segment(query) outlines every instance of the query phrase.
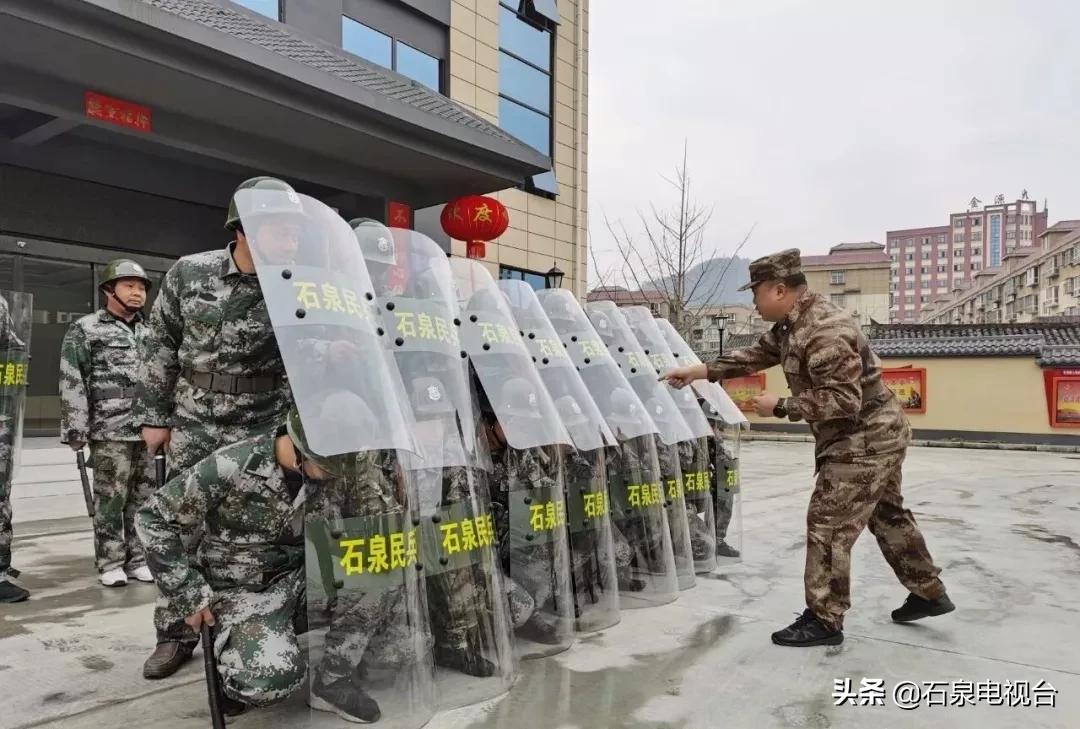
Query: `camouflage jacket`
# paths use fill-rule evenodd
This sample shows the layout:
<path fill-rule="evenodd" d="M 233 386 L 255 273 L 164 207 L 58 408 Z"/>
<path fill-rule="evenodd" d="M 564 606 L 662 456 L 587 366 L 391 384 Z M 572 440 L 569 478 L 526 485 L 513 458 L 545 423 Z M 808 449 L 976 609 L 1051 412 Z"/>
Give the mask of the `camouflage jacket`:
<path fill-rule="evenodd" d="M 136 441 L 140 439 L 139 429 L 132 419 L 133 398 L 139 372 L 138 339 L 146 329 L 141 313 L 128 324 L 103 308 L 72 323 L 63 339 L 60 366 L 61 424 L 61 439 L 63 443 L 98 441 Z"/>
<path fill-rule="evenodd" d="M 137 514 L 137 531 L 146 551 L 148 563 L 160 590 L 186 616 L 210 605 L 213 591 L 242 585 L 257 590 L 269 581 L 304 564 L 303 528 L 306 487 L 293 499 L 275 455 L 276 432 L 271 432 L 222 448 L 161 488 Z M 198 570 L 189 561 L 180 533 L 198 527 L 204 529 L 197 556 Z"/>
<path fill-rule="evenodd" d="M 880 362 L 857 323 L 849 313 L 831 304 L 821 295 L 806 291 L 797 301 L 790 314 L 761 337 L 757 345 L 722 356 L 708 366 L 711 381 L 753 373 L 777 365 L 781 365 L 792 396 L 785 401 L 790 421 L 807 420 L 816 441 L 816 458 L 840 461 L 903 450 L 910 442 L 910 427 L 895 396 L 881 381 Z"/>
<path fill-rule="evenodd" d="M 290 397 L 283 364 L 257 276 L 240 273 L 232 256 L 232 244 L 227 248 L 181 258 L 167 273 L 149 318 L 148 329 L 141 341 L 142 362 L 134 420 L 141 425 L 170 426 L 174 411 L 181 408 L 208 426 L 259 424 L 286 412 Z M 212 408 L 201 408 L 199 402 L 207 393 L 188 382 L 182 372 L 192 370 L 240 376 L 275 375 L 281 378 L 279 388 L 268 392 L 231 395 L 216 399 Z"/>
<path fill-rule="evenodd" d="M 3 296 L 0 296 L 0 349 L 14 349 L 21 350 L 25 348 L 25 344 L 16 336 L 15 327 L 10 315 L 9 304 Z"/>

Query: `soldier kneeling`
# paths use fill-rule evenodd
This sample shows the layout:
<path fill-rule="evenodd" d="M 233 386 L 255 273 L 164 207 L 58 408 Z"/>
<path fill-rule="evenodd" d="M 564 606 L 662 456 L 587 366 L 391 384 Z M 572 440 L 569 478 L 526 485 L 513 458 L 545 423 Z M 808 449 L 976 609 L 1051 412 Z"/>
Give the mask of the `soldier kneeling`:
<path fill-rule="evenodd" d="M 309 450 L 294 409 L 286 426 L 218 450 L 160 489 L 138 514 L 137 529 L 146 550 L 148 564 L 162 593 L 185 609 L 187 624 L 198 634 L 204 622 L 213 627 L 226 716 L 240 714 L 249 706 L 264 707 L 284 701 L 304 684 L 308 660 L 297 639 L 297 625 L 306 625 L 304 550 L 305 502 L 339 471 L 337 462 L 348 458 L 353 469 L 378 454 L 352 454 L 317 460 Z M 377 703 L 359 686 L 363 673 L 346 633 L 352 629 L 348 615 L 334 616 L 324 642 L 323 658 L 312 687 L 311 706 L 356 722 L 374 722 L 381 716 Z M 201 524 L 204 531 L 198 554 L 198 569 L 190 563 L 181 539 L 181 531 Z"/>

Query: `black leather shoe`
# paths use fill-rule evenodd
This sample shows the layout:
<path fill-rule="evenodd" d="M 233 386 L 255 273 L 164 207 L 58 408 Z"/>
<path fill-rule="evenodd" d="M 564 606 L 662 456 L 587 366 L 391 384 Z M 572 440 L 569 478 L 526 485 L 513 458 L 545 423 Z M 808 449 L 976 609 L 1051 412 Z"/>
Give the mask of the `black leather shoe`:
<path fill-rule="evenodd" d="M 143 674 L 145 679 L 156 680 L 166 678 L 172 675 L 186 662 L 190 659 L 194 650 L 194 645 L 176 641 L 167 641 L 158 644 L 150 657 L 144 662 Z"/>
<path fill-rule="evenodd" d="M 247 712 L 248 705 L 240 701 L 232 699 L 223 695 L 220 698 L 220 705 L 222 713 L 225 717 L 235 717 Z"/>
<path fill-rule="evenodd" d="M 844 639 L 843 630 L 833 630 L 822 624 L 812 611 L 806 609 L 803 613 L 793 624 L 782 630 L 772 634 L 772 641 L 778 645 L 792 647 L 809 647 L 827 645 L 840 645 Z"/>
<path fill-rule="evenodd" d="M 16 584 L 6 576 L 0 576 L 0 603 L 15 603 L 25 601 L 30 595 L 29 591 Z"/>
<path fill-rule="evenodd" d="M 336 714 L 347 721 L 355 723 L 374 723 L 381 717 L 381 711 L 376 701 L 355 681 L 353 676 L 347 676 L 328 683 L 320 676 L 313 686 L 309 702 L 310 707 L 316 710 Z"/>
<path fill-rule="evenodd" d="M 955 606 L 946 594 L 934 600 L 927 600 L 914 594 L 910 593 L 904 604 L 899 608 L 891 613 L 892 621 L 899 623 L 904 623 L 916 621 L 928 617 L 937 616 L 949 613 L 955 610 Z"/>
<path fill-rule="evenodd" d="M 716 557 L 738 558 L 740 555 L 740 551 L 732 547 L 723 540 L 718 540 L 716 546 Z"/>
<path fill-rule="evenodd" d="M 457 670 L 467 675 L 478 677 L 489 677 L 494 675 L 496 671 L 496 666 L 477 652 L 465 649 L 453 648 L 442 646 L 436 646 L 434 650 L 435 663 L 440 666 Z"/>

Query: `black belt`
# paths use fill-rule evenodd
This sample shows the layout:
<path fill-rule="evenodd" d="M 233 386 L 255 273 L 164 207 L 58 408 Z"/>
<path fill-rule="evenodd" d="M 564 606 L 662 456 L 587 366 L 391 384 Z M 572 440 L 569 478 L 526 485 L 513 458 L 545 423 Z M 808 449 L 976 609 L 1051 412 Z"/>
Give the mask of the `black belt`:
<path fill-rule="evenodd" d="M 117 399 L 126 398 L 134 398 L 137 392 L 136 387 L 125 387 L 113 386 L 111 387 L 95 387 L 91 389 L 91 395 L 93 400 Z"/>
<path fill-rule="evenodd" d="M 185 379 L 193 385 L 199 388 L 227 394 L 251 394 L 269 392 L 279 389 L 282 379 L 276 375 L 239 376 L 221 373 L 191 370 L 185 370 L 181 373 Z"/>

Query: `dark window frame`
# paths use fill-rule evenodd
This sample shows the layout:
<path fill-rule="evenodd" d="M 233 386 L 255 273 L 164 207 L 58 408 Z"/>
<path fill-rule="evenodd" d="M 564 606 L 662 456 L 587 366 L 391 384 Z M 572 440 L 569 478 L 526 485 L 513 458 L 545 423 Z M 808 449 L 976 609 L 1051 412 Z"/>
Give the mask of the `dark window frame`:
<path fill-rule="evenodd" d="M 542 284 L 540 289 L 545 288 L 547 284 L 547 277 L 545 272 L 539 272 L 508 265 L 504 264 L 500 264 L 499 269 L 499 280 L 519 280 L 528 283 L 532 286 L 529 280 L 524 276 L 535 276 L 539 278 Z M 504 273 L 516 274 L 518 275 L 504 275 Z M 539 290 L 535 286 L 533 290 Z"/>
<path fill-rule="evenodd" d="M 397 73 L 412 82 L 429 89 L 428 85 L 402 73 L 398 69 L 398 44 L 404 44 L 414 51 L 435 60 L 438 65 L 438 88 L 432 89 L 437 93 L 447 96 L 449 87 L 449 59 L 439 57 L 420 47 L 416 41 L 393 32 L 389 29 L 366 18 L 362 20 L 347 10 L 343 10 L 339 24 L 341 33 L 341 47 L 344 52 L 362 60 L 367 63 L 372 63 Z M 388 67 L 376 61 L 367 58 L 346 48 L 344 38 L 346 21 L 351 21 L 390 39 L 390 53 L 391 65 Z"/>
<path fill-rule="evenodd" d="M 527 0 L 499 0 L 499 8 L 514 14 L 524 23 L 548 33 L 550 38 L 549 47 L 550 70 L 545 70 L 502 45 L 502 37 L 500 28 L 499 52 L 548 76 L 548 84 L 550 112 L 545 113 L 522 101 L 504 93 L 501 79 L 498 97 L 547 118 L 548 122 L 548 141 L 549 157 L 552 162 L 552 171 L 534 176 L 518 187 L 530 193 L 553 200 L 558 198 L 558 182 L 554 167 L 556 144 L 556 80 L 555 76 L 557 60 L 556 49 L 558 25 L 550 19 L 536 11 Z M 547 176 L 552 177 L 552 189 L 538 186 L 548 182 Z"/>

